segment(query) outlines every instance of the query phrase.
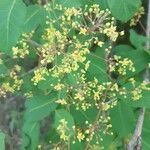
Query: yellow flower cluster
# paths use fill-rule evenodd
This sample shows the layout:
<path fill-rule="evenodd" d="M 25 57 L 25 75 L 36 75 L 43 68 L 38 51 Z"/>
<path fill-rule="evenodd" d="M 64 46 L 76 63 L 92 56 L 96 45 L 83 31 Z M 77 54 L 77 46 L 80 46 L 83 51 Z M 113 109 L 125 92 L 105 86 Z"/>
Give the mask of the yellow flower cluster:
<path fill-rule="evenodd" d="M 56 103 L 61 105 L 64 107 L 75 106 L 76 110 L 80 110 L 85 111 L 91 108 L 95 108 L 100 111 L 95 122 L 86 124 L 87 128 L 81 130 L 78 126 L 73 129 L 76 130 L 74 140 L 78 140 L 80 142 L 84 140 L 89 142 L 95 137 L 97 130 L 101 131 L 105 133 L 109 133 L 108 131 L 111 126 L 109 123 L 110 119 L 106 114 L 109 109 L 113 107 L 117 104 L 117 99 L 116 92 L 120 91 L 119 87 L 116 83 L 108 82 L 103 83 L 99 83 L 97 79 L 89 81 L 86 75 L 91 63 L 87 58 L 88 55 L 90 55 L 90 49 L 94 44 L 100 47 L 104 47 L 105 42 L 102 36 L 106 37 L 112 41 L 115 42 L 119 35 L 123 35 L 123 32 L 117 32 L 114 18 L 110 16 L 110 12 L 108 9 L 104 10 L 100 10 L 99 5 L 92 5 L 91 7 L 85 6 L 85 9 L 70 8 L 66 8 L 58 4 L 55 9 L 59 10 L 61 15 L 54 20 L 47 16 L 47 27 L 43 36 L 42 36 L 45 43 L 38 48 L 37 48 L 40 59 L 41 69 L 40 68 L 34 72 L 34 76 L 32 80 L 36 86 L 39 81 L 45 80 L 45 75 L 50 75 L 58 80 L 57 84 L 52 85 L 53 89 L 59 93 L 65 89 L 66 90 L 65 97 L 56 99 Z M 57 129 L 61 140 L 68 142 L 69 137 L 66 119 L 62 119 Z M 75 83 L 69 84 L 60 80 L 65 78 L 71 74 L 75 80 Z M 50 5 L 45 6 L 47 11 L 51 11 Z M 111 46 L 106 47 L 107 52 L 111 50 Z M 103 124 L 103 128 L 100 129 L 100 124 Z M 46 65 L 50 64 L 49 69 Z M 55 147 L 59 149 L 59 145 Z M 71 34 L 76 33 L 78 34 Z"/>
<path fill-rule="evenodd" d="M 103 33 L 107 35 L 109 38 L 110 36 L 110 40 L 115 41 L 116 41 L 117 38 L 119 34 L 120 33 L 116 32 L 116 26 L 114 26 L 114 22 L 110 23 L 106 23 L 106 26 L 104 30 L 103 29 Z"/>
<path fill-rule="evenodd" d="M 80 143 L 83 139 L 84 141 L 85 136 L 79 129 L 77 133 L 77 138 Z"/>
<path fill-rule="evenodd" d="M 130 26 L 136 26 L 143 14 L 144 16 L 145 12 L 144 7 L 141 6 L 138 10 L 134 15 L 130 22 Z"/>
<path fill-rule="evenodd" d="M 13 57 L 14 59 L 18 58 L 22 58 L 22 59 L 26 57 L 28 54 L 29 56 L 29 44 L 28 43 L 32 36 L 34 32 L 30 32 L 32 33 L 26 34 L 27 33 L 22 34 L 22 38 L 21 39 L 17 44 L 18 46 L 12 48 L 13 53 Z"/>
<path fill-rule="evenodd" d="M 68 132 L 66 133 L 67 130 L 69 130 L 67 126 L 68 123 L 67 122 L 65 119 L 61 119 L 60 122 L 59 127 L 58 125 L 57 130 L 60 136 L 60 140 L 61 139 L 65 141 L 68 141 L 69 137 L 68 133 L 67 135 Z"/>
<path fill-rule="evenodd" d="M 112 57 L 111 59 L 111 63 L 109 64 L 109 68 L 110 72 L 115 72 L 116 71 L 121 75 L 126 75 L 127 73 L 127 71 L 135 72 L 135 68 L 133 63 L 130 59 L 126 58 L 121 58 L 121 56 L 114 55 L 113 59 Z"/>
<path fill-rule="evenodd" d="M 22 83 L 23 85 L 23 81 L 21 78 L 20 80 L 17 74 L 21 71 L 21 67 L 17 65 L 15 65 L 14 69 L 10 72 L 10 76 L 12 80 L 13 78 L 13 84 L 12 89 L 13 87 L 14 91 L 16 90 L 20 90 Z"/>
<path fill-rule="evenodd" d="M 47 23 L 48 27 L 47 27 L 43 36 L 42 36 L 45 43 L 38 48 L 37 47 L 39 57 L 40 57 L 39 61 L 42 66 L 46 66 L 50 63 L 52 67 L 48 70 L 51 75 L 58 78 L 64 76 L 67 72 L 67 74 L 78 70 L 81 64 L 85 66 L 82 72 L 86 72 L 90 65 L 90 61 L 86 61 L 86 57 L 90 52 L 89 48 L 93 43 L 94 38 L 94 43 L 101 47 L 104 45 L 104 41 L 96 36 L 92 36 L 96 33 L 105 35 L 113 41 L 117 39 L 119 32 L 116 31 L 116 27 L 114 25 L 114 18 L 110 17 L 110 12 L 107 8 L 104 12 L 104 10 L 100 10 L 99 5 L 94 4 L 89 9 L 88 6 L 85 6 L 85 9 L 67 8 L 60 5 L 56 5 L 55 9 L 59 10 L 61 15 L 56 19 L 52 19 L 47 15 L 48 20 Z M 77 36 L 73 35 L 73 37 L 70 33 L 74 31 L 85 36 L 92 35 L 90 38 L 88 37 L 86 41 L 83 42 L 79 40 Z M 36 85 L 40 80 L 44 80 L 41 72 L 35 72 L 35 76 L 32 78 Z M 53 10 L 49 4 L 45 7 L 48 12 L 49 11 Z M 54 29 L 55 23 L 60 22 L 60 27 Z M 85 20 L 83 19 L 85 16 Z"/>
<path fill-rule="evenodd" d="M 25 93 L 24 92 L 24 97 L 27 98 L 31 98 L 33 95 L 32 91 L 29 92 Z"/>
<path fill-rule="evenodd" d="M 104 134 L 108 134 L 112 135 L 113 133 L 109 131 L 112 126 L 109 122 L 110 122 L 110 117 L 104 116 L 103 117 L 101 113 L 98 113 L 97 117 L 96 115 L 96 119 L 93 123 L 89 123 L 89 121 L 85 121 L 85 125 L 83 129 L 79 129 L 79 127 L 78 126 L 74 127 L 76 126 L 72 127 L 74 128 L 74 132 L 76 135 L 75 134 L 74 139 L 72 143 L 75 144 L 77 139 L 80 143 L 81 142 L 84 140 L 90 144 L 90 141 L 92 141 L 94 137 L 96 141 L 96 144 L 100 144 L 98 143 L 103 140 L 103 138 L 99 136 L 99 132 L 103 132 Z M 103 125 L 103 127 L 99 125 L 102 123 Z"/>
<path fill-rule="evenodd" d="M 133 87 L 133 90 L 131 92 L 131 97 L 134 101 L 139 100 L 140 100 L 140 97 L 141 99 L 143 95 L 142 92 L 145 91 L 150 91 L 150 87 L 148 87 L 148 83 L 144 81 L 140 84 L 138 85 L 136 85 L 136 83 L 134 79 L 133 78 L 129 79 L 129 83 L 130 81 Z"/>
<path fill-rule="evenodd" d="M 70 21 L 72 16 L 76 16 L 81 15 L 81 9 L 71 8 L 65 8 L 64 15 L 64 16 L 68 17 L 66 18 L 69 22 Z"/>
<path fill-rule="evenodd" d="M 23 80 L 18 77 L 18 73 L 21 71 L 21 67 L 17 65 L 16 64 L 12 70 L 11 70 L 9 74 L 10 80 L 7 82 L 5 82 L 1 85 L 0 90 L 0 97 L 6 97 L 7 93 L 14 93 L 15 91 L 19 91 L 23 83 Z"/>
<path fill-rule="evenodd" d="M 110 80 L 104 82 L 100 82 L 96 77 L 89 80 L 88 75 L 88 70 L 91 66 L 92 60 L 87 60 L 91 53 L 91 48 L 94 52 L 95 49 L 92 47 L 102 47 L 106 45 L 104 39 L 112 40 L 112 42 L 116 41 L 118 37 L 124 34 L 124 31 L 118 32 L 116 27 L 114 18 L 110 16 L 110 12 L 108 9 L 104 10 L 100 10 L 99 5 L 92 5 L 91 7 L 85 6 L 85 9 L 75 8 L 66 8 L 61 5 L 57 5 L 53 9 L 49 4 L 45 7 L 47 11 L 51 11 L 55 9 L 60 12 L 57 18 L 53 19 L 47 15 L 47 26 L 42 37 L 43 38 L 43 42 L 38 48 L 36 47 L 39 58 L 39 63 L 38 69 L 34 71 L 34 75 L 32 79 L 33 84 L 36 85 L 40 82 L 47 82 L 51 87 L 54 91 L 58 93 L 58 98 L 55 102 L 62 107 L 69 109 L 71 107 L 75 108 L 75 111 L 81 111 L 84 113 L 90 109 L 94 108 L 98 113 L 96 117 L 94 122 L 90 122 L 86 121 L 84 129 L 75 125 L 72 129 L 76 131 L 75 132 L 73 144 L 77 140 L 80 142 L 85 141 L 89 143 L 96 137 L 97 143 L 103 139 L 97 135 L 97 131 L 107 134 L 114 134 L 109 131 L 111 127 L 110 121 L 110 117 L 108 117 L 108 111 L 112 108 L 117 105 L 118 96 L 123 95 L 125 98 L 127 95 L 127 89 Z M 110 72 L 116 72 L 121 75 L 126 75 L 128 71 L 134 72 L 135 70 L 133 62 L 127 58 L 122 58 L 116 55 L 111 58 L 107 58 L 110 63 L 108 65 Z M 61 142 L 67 143 L 70 137 L 68 127 L 68 123 L 65 119 L 61 119 L 57 131 L 60 136 Z M 147 87 L 142 84 L 140 87 L 135 87 L 136 91 L 131 91 L 132 96 L 135 101 L 140 97 L 141 92 L 143 89 L 147 90 Z M 106 55 L 111 52 L 112 47 L 108 45 L 104 50 Z M 45 80 L 47 76 L 55 78 L 57 83 L 52 84 L 54 82 Z M 53 149 L 61 149 L 59 144 Z"/>
<path fill-rule="evenodd" d="M 115 93 L 119 91 L 121 91 L 116 83 L 108 82 L 107 82 L 100 84 L 99 84 L 97 79 L 95 78 L 94 80 L 90 81 L 87 82 L 87 78 L 85 76 L 84 72 L 82 72 L 75 76 L 76 80 L 76 84 L 72 85 L 68 85 L 64 86 L 64 84 L 60 84 L 59 82 L 56 86 L 55 84 L 54 88 L 55 90 L 59 91 L 63 90 L 64 87 L 67 88 L 67 94 L 68 96 L 64 99 L 59 99 L 55 102 L 63 105 L 74 105 L 77 110 L 81 110 L 85 111 L 88 109 L 95 107 L 98 109 L 101 109 L 102 111 L 106 111 L 111 108 L 115 106 L 117 103 L 117 97 Z M 108 102 L 104 100 L 108 99 L 107 98 L 112 100 Z"/>
<path fill-rule="evenodd" d="M 65 86 L 66 85 L 62 84 L 58 83 L 58 84 L 54 86 L 54 89 L 58 91 L 62 90 Z"/>
<path fill-rule="evenodd" d="M 60 99 L 55 102 L 62 105 L 67 105 L 67 104 L 66 100 L 62 99 Z"/>
<path fill-rule="evenodd" d="M 45 80 L 44 76 L 49 74 L 48 73 L 48 72 L 46 68 L 42 67 L 43 68 L 38 68 L 38 69 L 34 71 L 34 76 L 31 81 L 35 84 L 33 85 L 37 85 L 40 81 Z"/>

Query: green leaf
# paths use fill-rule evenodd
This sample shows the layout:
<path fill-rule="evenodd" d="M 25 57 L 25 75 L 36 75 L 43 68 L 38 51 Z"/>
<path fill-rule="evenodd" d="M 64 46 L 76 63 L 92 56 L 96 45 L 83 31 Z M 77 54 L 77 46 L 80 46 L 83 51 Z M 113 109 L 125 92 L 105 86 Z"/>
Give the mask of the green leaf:
<path fill-rule="evenodd" d="M 45 11 L 43 7 L 38 5 L 31 5 L 27 7 L 27 13 L 24 24 L 24 31 L 26 32 L 30 32 L 36 28 L 39 26 L 37 25 L 43 24 L 41 23 L 45 22 L 46 18 Z"/>
<path fill-rule="evenodd" d="M 94 0 L 94 3 L 99 4 L 101 9 L 107 9 L 108 7 L 108 5 L 107 0 Z"/>
<path fill-rule="evenodd" d="M 150 101 L 149 100 L 150 96 L 150 92 L 148 91 L 143 91 L 142 94 L 142 99 L 141 97 L 138 101 L 134 101 L 130 98 L 128 98 L 128 102 L 127 100 L 128 105 L 138 108 L 141 107 L 150 108 Z"/>
<path fill-rule="evenodd" d="M 113 143 L 114 137 L 112 136 L 104 134 L 102 135 L 102 133 L 99 135 L 102 136 L 103 139 L 102 143 L 104 147 L 104 149 L 109 149 L 109 150 L 112 150 L 115 149 L 116 147 L 115 147 L 115 143 Z M 112 149 L 111 147 L 113 147 Z M 114 147 L 115 147 L 115 148 Z"/>
<path fill-rule="evenodd" d="M 22 31 L 22 29 L 26 13 L 26 7 L 24 3 L 20 0 L 1 0 L 0 3 L 0 21 L 1 19 L 0 26 L 0 38 L 1 40 L 0 45 L 0 49 L 5 52 L 10 50 L 12 46 L 14 46 L 16 43 Z"/>
<path fill-rule="evenodd" d="M 137 34 L 134 30 L 130 30 L 130 40 L 133 45 L 134 47 L 135 45 L 135 48 L 139 49 L 143 49 L 145 46 L 146 42 L 148 39 L 144 36 Z"/>
<path fill-rule="evenodd" d="M 132 18 L 132 17 L 135 13 L 139 7 L 141 3 L 141 1 L 139 0 L 107 0 L 109 7 L 114 17 L 115 17 L 119 20 L 124 21 L 122 22 L 127 22 L 128 20 Z"/>
<path fill-rule="evenodd" d="M 133 112 L 130 106 L 128 106 L 125 102 L 121 101 L 117 103 L 119 104 L 111 110 L 110 113 L 112 125 L 113 130 L 121 137 L 126 137 L 131 131 L 134 125 L 134 117 Z"/>
<path fill-rule="evenodd" d="M 66 7 L 84 7 L 86 5 L 99 4 L 100 6 L 100 8 L 104 9 L 108 8 L 107 3 L 106 1 L 102 0 L 91 0 L 93 1 L 89 0 L 55 0 L 55 4 L 61 4 Z"/>
<path fill-rule="evenodd" d="M 0 133 L 0 150 L 5 150 L 5 134 L 1 132 Z"/>
<path fill-rule="evenodd" d="M 23 136 L 22 141 L 21 150 L 35 150 L 37 148 L 39 141 L 40 127 L 39 122 L 32 122 L 28 123 L 30 122 L 25 122 L 24 127 L 23 125 L 23 129 L 22 133 L 23 131 Z"/>
<path fill-rule="evenodd" d="M 66 7 L 78 7 L 82 6 L 82 2 L 79 0 L 55 0 L 55 4 L 60 4 Z"/>
<path fill-rule="evenodd" d="M 6 75 L 7 75 L 8 71 L 7 67 L 3 64 L 0 64 L 0 77 L 2 77 Z"/>
<path fill-rule="evenodd" d="M 33 81 L 32 83 L 31 80 L 33 76 L 32 74 L 27 74 L 22 77 L 22 78 L 24 82 L 23 87 L 22 85 L 22 89 L 24 93 L 28 93 L 32 91 L 34 93 L 38 93 L 37 90 L 37 86 L 33 85 Z"/>
<path fill-rule="evenodd" d="M 59 135 L 55 128 L 54 127 L 50 125 L 50 128 L 46 135 L 47 135 L 47 140 L 53 142 L 54 143 L 58 143 L 60 140 Z"/>
<path fill-rule="evenodd" d="M 73 127 L 74 125 L 74 120 L 70 113 L 63 109 L 59 109 L 55 111 L 55 119 L 54 117 L 55 121 L 54 126 L 56 130 L 57 128 L 60 124 L 60 120 L 65 119 L 66 122 L 67 120 L 67 128 L 70 130 L 66 130 L 67 135 L 71 135 L 71 137 L 74 133 Z"/>
<path fill-rule="evenodd" d="M 150 58 L 149 54 L 143 50 L 132 50 L 130 47 L 129 49 L 127 48 L 125 49 L 121 46 L 115 48 L 116 55 L 122 56 L 123 58 L 127 58 L 131 59 L 134 64 L 135 70 L 136 71 L 132 73 L 131 71 L 128 75 L 128 76 L 132 76 L 139 73 L 140 72 L 146 68 L 149 62 Z"/>
<path fill-rule="evenodd" d="M 76 140 L 75 144 L 71 143 L 70 145 L 70 149 L 73 150 L 83 150 L 84 148 L 84 143 L 77 141 Z"/>
<path fill-rule="evenodd" d="M 76 110 L 76 108 L 75 107 L 71 107 L 70 111 L 71 111 L 72 116 L 74 116 L 74 120 L 76 123 L 77 124 L 84 128 L 85 122 L 86 121 L 88 121 L 90 123 L 94 122 L 95 118 L 95 117 L 97 114 L 98 113 L 96 108 L 92 108 L 85 111 L 81 110 Z"/>
<path fill-rule="evenodd" d="M 150 111 L 148 110 L 146 110 L 145 117 L 144 118 L 144 122 L 142 132 L 142 149 L 145 150 L 149 150 L 150 149 L 150 145 L 149 141 L 150 137 L 150 125 L 149 127 L 150 123 Z"/>
<path fill-rule="evenodd" d="M 77 75 L 77 73 L 70 73 L 66 75 L 67 77 L 66 76 L 67 84 L 71 85 L 75 85 L 77 81 L 76 77 Z"/>
<path fill-rule="evenodd" d="M 49 89 L 49 90 L 53 88 L 51 85 L 51 84 L 56 85 L 58 83 L 58 79 L 49 75 L 50 76 L 47 76 L 43 77 L 47 80 L 40 81 L 38 84 L 38 88 L 42 90 L 46 90 Z"/>
<path fill-rule="evenodd" d="M 115 51 L 118 53 L 123 53 L 121 52 L 125 51 L 123 52 L 130 51 L 136 50 L 134 48 L 128 45 L 119 45 L 115 47 Z"/>
<path fill-rule="evenodd" d="M 49 94 L 51 95 L 46 95 L 38 93 L 28 100 L 26 102 L 26 111 L 25 116 L 26 120 L 30 122 L 34 121 L 38 121 L 41 120 L 47 116 L 56 109 L 57 105 L 55 102 L 55 101 L 57 98 L 57 94 L 53 92 L 53 93 Z"/>
<path fill-rule="evenodd" d="M 96 52 L 92 52 L 88 54 L 87 59 L 88 60 L 91 62 L 89 67 L 87 71 L 87 73 L 88 77 L 92 78 L 96 77 L 99 81 L 108 81 L 108 77 L 109 79 L 107 72 L 107 65 L 105 59 L 105 52 L 103 48 L 98 48 L 94 51 Z"/>

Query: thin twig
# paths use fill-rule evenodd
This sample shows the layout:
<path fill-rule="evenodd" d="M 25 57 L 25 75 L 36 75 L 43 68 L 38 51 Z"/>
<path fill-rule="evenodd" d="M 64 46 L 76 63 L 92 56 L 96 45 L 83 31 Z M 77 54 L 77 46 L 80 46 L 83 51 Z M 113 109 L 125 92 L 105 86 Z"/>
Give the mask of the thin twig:
<path fill-rule="evenodd" d="M 146 30 L 144 26 L 140 20 L 139 23 L 139 24 L 145 33 L 145 35 L 147 31 Z"/>
<path fill-rule="evenodd" d="M 141 136 L 144 119 L 145 113 L 145 108 L 141 108 L 140 111 L 140 112 L 136 126 L 134 133 L 128 145 L 127 150 L 134 150 L 136 147 L 136 150 L 140 150 L 141 148 Z M 150 0 L 149 1 L 148 10 L 147 23 L 146 34 L 147 38 L 150 38 Z M 150 83 L 149 78 L 149 68 L 147 68 L 145 72 L 143 77 L 144 81 L 148 82 L 149 83 Z M 147 40 L 146 47 L 148 51 L 150 48 L 150 42 L 148 41 Z"/>
<path fill-rule="evenodd" d="M 30 44 L 37 48 L 43 47 L 42 46 L 42 45 L 30 39 L 28 40 L 29 44 Z"/>

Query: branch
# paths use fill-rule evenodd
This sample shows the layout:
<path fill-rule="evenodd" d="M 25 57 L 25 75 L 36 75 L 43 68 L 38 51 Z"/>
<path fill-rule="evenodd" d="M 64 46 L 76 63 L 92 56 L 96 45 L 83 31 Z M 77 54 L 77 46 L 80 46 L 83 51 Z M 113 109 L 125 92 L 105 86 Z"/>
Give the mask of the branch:
<path fill-rule="evenodd" d="M 141 136 L 144 119 L 145 113 L 145 108 L 141 108 L 140 111 L 140 112 L 137 122 L 135 130 L 133 135 L 128 145 L 127 150 L 134 150 L 136 148 L 138 150 L 142 149 L 141 148 Z M 147 38 L 150 38 L 150 0 L 149 0 L 148 11 L 147 21 L 147 25 L 146 34 Z M 147 68 L 145 72 L 143 77 L 144 81 L 148 82 L 149 83 L 150 83 L 149 78 L 149 68 Z M 146 46 L 147 50 L 150 50 L 150 42 L 148 41 L 147 40 Z"/>
<path fill-rule="evenodd" d="M 134 150 L 134 149 L 137 145 L 139 142 L 138 142 L 141 138 L 140 139 L 143 125 L 145 112 L 145 108 L 141 108 L 138 120 L 136 126 L 134 133 L 131 140 L 130 141 L 127 148 L 129 150 Z"/>

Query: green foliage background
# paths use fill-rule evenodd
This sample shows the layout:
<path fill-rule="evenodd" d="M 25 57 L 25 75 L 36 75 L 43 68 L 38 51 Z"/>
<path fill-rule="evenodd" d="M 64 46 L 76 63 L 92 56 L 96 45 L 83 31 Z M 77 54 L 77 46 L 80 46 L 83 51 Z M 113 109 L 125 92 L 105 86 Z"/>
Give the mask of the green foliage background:
<path fill-rule="evenodd" d="M 57 141 L 58 135 L 54 129 L 57 128 L 60 118 L 66 118 L 70 126 L 74 126 L 74 121 L 78 120 L 80 125 L 85 119 L 83 113 L 74 115 L 73 108 L 70 113 L 63 109 L 59 109 L 59 108 L 55 101 L 58 97 L 57 93 L 52 93 L 47 96 L 43 96 L 43 92 L 41 90 L 48 88 L 47 82 L 42 82 L 36 87 L 32 85 L 30 81 L 32 76 L 32 73 L 23 77 L 24 81 L 23 92 L 28 92 L 32 91 L 36 94 L 32 98 L 28 99 L 25 104 L 25 109 L 22 130 L 22 139 L 21 150 L 36 150 L 39 144 L 44 145 L 49 144 L 48 141 Z M 66 7 L 84 7 L 86 4 L 91 5 L 97 3 L 103 9 L 109 8 L 113 16 L 117 19 L 116 23 L 119 28 L 125 30 L 125 36 L 119 39 L 114 45 L 113 52 L 118 55 L 129 58 L 135 63 L 136 72 L 127 74 L 126 78 L 135 77 L 137 82 L 142 82 L 142 74 L 150 62 L 150 54 L 145 47 L 146 42 L 149 41 L 139 26 L 130 28 L 129 23 L 130 20 L 141 5 L 147 3 L 140 0 L 53 0 L 48 3 L 61 4 Z M 9 68 L 11 68 L 12 47 L 16 45 L 22 33 L 27 32 L 31 32 L 32 30 L 36 30 L 34 38 L 37 42 L 41 42 L 41 35 L 45 26 L 46 17 L 47 13 L 43 7 L 35 1 L 23 0 L 0 0 L 0 48 L 1 52 L 6 54 L 10 59 L 8 64 L 4 63 L 0 65 L 1 84 L 4 80 L 3 76 L 7 75 Z M 150 110 L 149 112 L 150 104 L 150 92 L 148 91 L 143 92 L 143 97 L 138 101 L 127 100 L 122 97 L 118 97 L 118 105 L 110 111 L 112 129 L 114 133 L 114 137 L 105 136 L 103 141 L 104 149 L 113 150 L 123 150 L 130 139 L 134 131 L 138 114 L 139 108 L 144 107 L 146 108 L 146 112 L 145 117 L 142 135 L 142 144 L 143 150 L 150 150 L 150 144 L 149 142 L 150 138 Z M 49 131 L 46 135 L 42 136 L 45 139 L 40 139 L 42 134 L 40 129 L 42 120 L 49 116 L 55 120 L 54 125 L 49 125 Z M 88 59 L 92 61 L 92 64 L 99 65 L 100 68 L 107 72 L 106 68 L 106 64 L 99 59 L 94 57 L 94 58 L 90 55 Z M 91 67 L 89 70 L 89 77 L 94 76 L 99 76 L 99 72 L 97 68 Z M 0 150 L 4 150 L 4 141 L 5 137 L 1 130 L 0 137 Z M 82 143 L 76 143 L 75 145 L 71 145 L 71 150 L 80 149 L 84 149 Z M 37 59 L 35 55 L 31 53 L 29 56 L 29 62 L 34 65 Z M 95 115 L 93 110 L 92 112 L 87 112 L 88 117 L 92 119 Z M 100 76 L 102 81 L 108 80 L 106 76 L 103 72 Z M 103 57 L 105 55 L 98 52 L 101 51 L 94 51 L 95 55 Z M 69 75 L 69 82 L 74 82 L 73 76 Z M 146 24 L 146 14 L 142 20 L 144 25 Z M 120 83 L 125 79 L 118 79 Z M 25 68 L 32 69 L 24 64 Z M 22 65 L 25 62 L 21 62 Z M 51 78 L 46 80 L 52 80 Z M 15 95 L 19 95 L 17 92 Z"/>

